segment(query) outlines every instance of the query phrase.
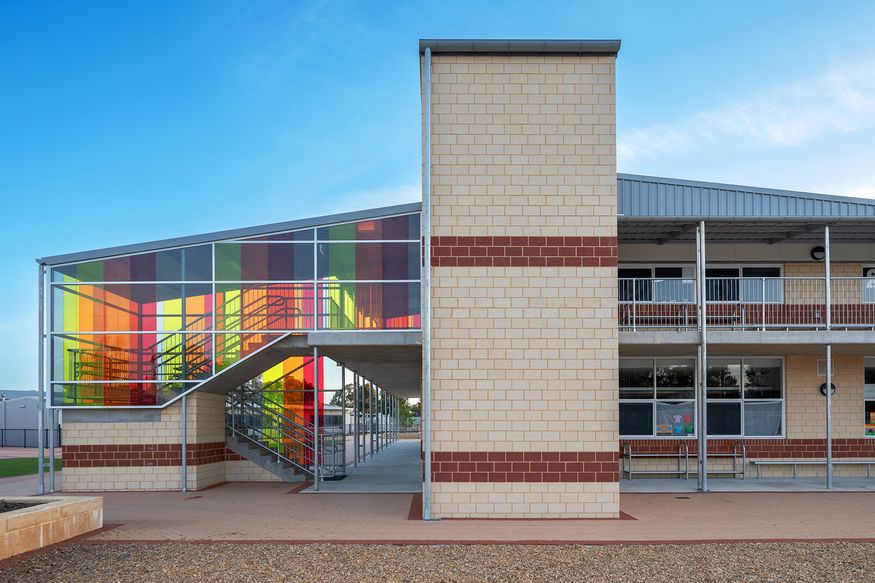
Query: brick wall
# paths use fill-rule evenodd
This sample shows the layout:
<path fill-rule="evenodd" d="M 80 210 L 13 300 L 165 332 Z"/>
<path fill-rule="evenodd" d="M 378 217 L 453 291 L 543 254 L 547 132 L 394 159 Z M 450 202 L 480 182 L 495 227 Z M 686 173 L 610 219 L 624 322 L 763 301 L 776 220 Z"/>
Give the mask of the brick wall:
<path fill-rule="evenodd" d="M 507 56 L 433 56 L 432 116 L 432 382 L 433 512 L 436 517 L 615 517 L 619 510 L 616 476 L 617 406 L 615 99 L 613 57 Z M 588 472 L 570 464 L 602 463 L 599 454 L 612 458 L 614 470 Z M 506 460 L 523 453 L 539 460 Z M 525 471 L 513 471 L 513 463 L 527 464 Z M 471 472 L 459 469 L 477 458 Z M 563 461 L 561 455 L 584 461 Z"/>
<path fill-rule="evenodd" d="M 100 422 L 74 423 L 65 422 L 63 428 L 64 450 L 64 490 L 70 492 L 89 491 L 138 490 L 179 490 L 181 483 L 181 400 L 160 411 L 160 420 L 149 422 L 113 422 L 111 417 Z M 202 488 L 225 481 L 224 410 L 224 396 L 197 392 L 188 397 L 187 426 L 188 441 L 187 454 L 188 467 L 187 486 L 192 490 Z"/>
<path fill-rule="evenodd" d="M 517 267 L 608 267 L 617 265 L 617 237 L 457 237 L 446 236 L 432 238 L 432 266 Z"/>

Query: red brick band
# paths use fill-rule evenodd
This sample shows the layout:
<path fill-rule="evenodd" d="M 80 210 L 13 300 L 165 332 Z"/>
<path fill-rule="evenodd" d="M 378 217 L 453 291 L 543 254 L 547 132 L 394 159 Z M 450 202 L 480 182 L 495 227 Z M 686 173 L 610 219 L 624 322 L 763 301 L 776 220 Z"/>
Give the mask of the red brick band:
<path fill-rule="evenodd" d="M 826 439 L 743 439 L 747 458 L 824 458 L 826 454 Z M 679 445 L 684 442 L 688 445 L 691 457 L 697 453 L 697 444 L 695 439 L 686 440 L 668 439 L 664 440 L 650 439 L 622 440 L 620 444 L 620 452 L 625 444 L 630 444 L 636 452 L 647 453 L 675 454 Z M 863 438 L 857 439 L 833 439 L 833 455 L 837 458 L 875 458 L 875 440 Z M 732 453 L 739 439 L 708 439 L 708 453 Z"/>
<path fill-rule="evenodd" d="M 434 452 L 432 456 L 432 481 L 437 482 L 572 482 L 618 482 L 618 456 L 616 452 Z"/>
<path fill-rule="evenodd" d="M 64 467 L 132 467 L 155 466 L 182 466 L 182 451 L 181 444 L 126 444 L 124 445 L 64 445 L 62 457 Z M 225 442 L 187 444 L 187 464 L 191 466 L 201 465 L 225 461 Z"/>
<path fill-rule="evenodd" d="M 617 237 L 549 237 L 527 236 L 489 236 L 467 237 L 441 236 L 432 238 L 432 266 L 520 267 L 613 267 L 617 265 Z"/>

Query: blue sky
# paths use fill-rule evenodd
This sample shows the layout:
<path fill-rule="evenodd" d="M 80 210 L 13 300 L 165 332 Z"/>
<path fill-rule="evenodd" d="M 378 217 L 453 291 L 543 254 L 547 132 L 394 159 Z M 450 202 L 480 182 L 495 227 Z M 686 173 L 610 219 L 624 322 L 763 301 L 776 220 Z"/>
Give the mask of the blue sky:
<path fill-rule="evenodd" d="M 420 122 L 417 51 L 418 38 L 622 38 L 623 44 L 618 63 L 618 171 L 875 197 L 875 3 L 865 2 L 479 2 L 475 0 L 430 2 L 160 1 L 143 2 L 6 0 L 0 4 L 0 196 L 5 225 L 0 234 L 5 281 L 0 293 L 0 389 L 29 388 L 36 384 L 36 257 L 40 256 L 416 200 L 420 197 Z"/>

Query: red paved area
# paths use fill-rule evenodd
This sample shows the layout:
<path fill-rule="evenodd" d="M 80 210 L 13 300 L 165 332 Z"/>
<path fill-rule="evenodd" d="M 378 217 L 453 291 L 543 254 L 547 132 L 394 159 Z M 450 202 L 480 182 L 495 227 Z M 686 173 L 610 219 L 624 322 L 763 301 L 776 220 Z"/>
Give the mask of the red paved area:
<path fill-rule="evenodd" d="M 462 520 L 427 522 L 409 519 L 417 514 L 411 510 L 412 494 L 356 494 L 306 495 L 291 493 L 288 484 L 232 483 L 197 493 L 105 493 L 105 523 L 119 526 L 87 538 L 94 542 L 128 541 L 341 542 L 389 542 L 394 543 L 475 542 L 560 543 L 757 541 L 802 540 L 875 540 L 875 496 L 871 493 L 749 493 L 672 494 L 622 494 L 620 507 L 627 516 L 618 520 Z"/>

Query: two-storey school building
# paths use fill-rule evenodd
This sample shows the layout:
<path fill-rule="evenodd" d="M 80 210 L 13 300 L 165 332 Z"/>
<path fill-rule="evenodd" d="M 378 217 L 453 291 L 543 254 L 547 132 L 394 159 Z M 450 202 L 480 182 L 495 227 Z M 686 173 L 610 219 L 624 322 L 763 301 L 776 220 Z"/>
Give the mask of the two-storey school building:
<path fill-rule="evenodd" d="M 771 462 L 808 460 L 793 471 L 814 475 L 866 475 L 875 445 L 875 201 L 616 173 L 615 68 L 620 41 L 420 41 L 423 124 L 423 201 L 418 203 L 40 259 L 42 385 L 49 406 L 64 409 L 64 491 L 199 489 L 234 480 L 320 481 L 344 473 L 348 440 L 356 456 L 369 440 L 393 441 L 401 398 L 423 399 L 424 517 L 618 517 L 619 481 L 643 473 L 696 476 L 705 490 L 708 476 L 741 476 L 753 469 L 775 476 L 791 467 Z M 325 431 L 325 369 L 341 364 L 355 428 Z"/>

